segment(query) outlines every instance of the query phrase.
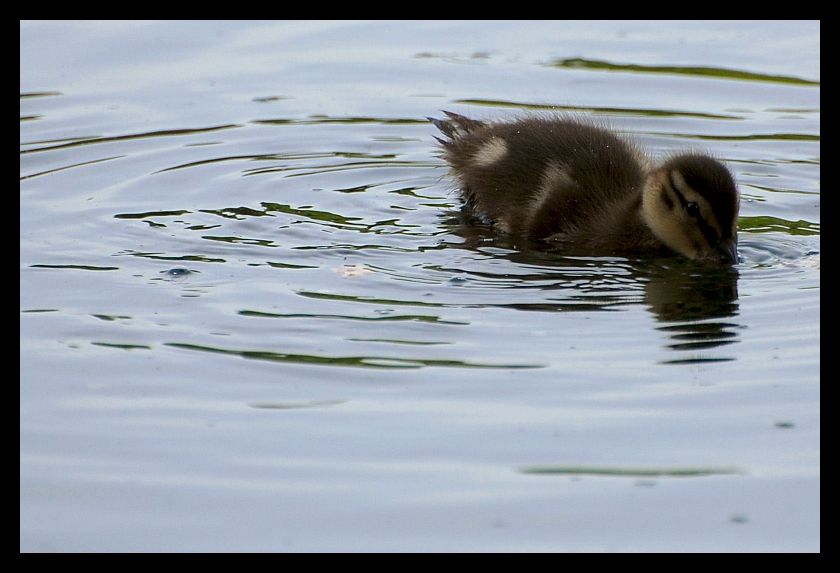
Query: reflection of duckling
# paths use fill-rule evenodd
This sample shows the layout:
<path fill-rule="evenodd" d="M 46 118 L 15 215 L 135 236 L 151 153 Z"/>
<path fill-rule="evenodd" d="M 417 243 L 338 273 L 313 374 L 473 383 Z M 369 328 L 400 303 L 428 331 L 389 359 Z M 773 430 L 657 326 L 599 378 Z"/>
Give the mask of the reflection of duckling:
<path fill-rule="evenodd" d="M 737 239 L 738 191 L 727 167 L 709 156 L 693 153 L 674 156 L 659 166 L 653 166 L 633 144 L 608 131 L 576 119 L 560 116 L 534 117 L 501 123 L 485 123 L 445 111 L 448 119 L 429 119 L 447 138 L 438 140 L 468 207 L 491 220 L 501 230 L 514 235 L 557 242 L 594 254 L 669 249 L 692 259 L 737 263 Z"/>

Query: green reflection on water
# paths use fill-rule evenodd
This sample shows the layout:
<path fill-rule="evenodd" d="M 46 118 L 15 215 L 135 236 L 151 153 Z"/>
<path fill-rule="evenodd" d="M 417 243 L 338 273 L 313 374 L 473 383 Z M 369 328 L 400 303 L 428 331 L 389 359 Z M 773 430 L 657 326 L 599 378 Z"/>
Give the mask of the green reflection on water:
<path fill-rule="evenodd" d="M 413 321 L 442 324 L 457 325 L 467 325 L 470 323 L 445 320 L 433 315 L 403 315 L 363 316 L 332 314 L 296 313 L 273 313 L 261 311 L 247 310 L 241 310 L 237 313 L 242 316 L 261 318 L 307 318 L 351 320 L 370 321 Z"/>
<path fill-rule="evenodd" d="M 126 155 L 117 155 L 103 158 L 75 163 L 38 172 L 28 174 L 20 176 L 21 181 L 32 178 L 59 172 L 78 167 L 86 166 L 109 161 L 126 157 Z"/>
<path fill-rule="evenodd" d="M 672 66 L 657 66 L 630 64 L 617 64 L 605 61 L 579 58 L 569 58 L 551 62 L 551 66 L 561 68 L 647 73 L 687 75 L 744 81 L 753 81 L 818 86 L 821 82 L 790 76 L 762 74 L 740 70 L 712 67 Z"/>
<path fill-rule="evenodd" d="M 259 239 L 247 238 L 232 236 L 222 236 L 202 235 L 202 239 L 233 244 L 243 244 L 270 247 L 279 247 L 273 241 L 265 239 Z"/>
<path fill-rule="evenodd" d="M 131 319 L 131 316 L 119 315 L 95 314 L 90 316 L 92 316 L 98 319 L 105 321 L 115 321 L 121 319 Z"/>
<path fill-rule="evenodd" d="M 820 136 L 809 134 L 787 133 L 752 134 L 744 135 L 713 135 L 682 133 L 650 132 L 638 132 L 645 133 L 649 135 L 675 137 L 689 139 L 693 139 L 723 141 L 751 141 L 756 140 L 779 141 L 809 141 L 820 142 Z"/>
<path fill-rule="evenodd" d="M 42 97 L 59 96 L 64 94 L 58 91 L 45 91 L 43 92 L 28 92 L 20 93 L 20 99 L 33 98 Z"/>
<path fill-rule="evenodd" d="M 215 263 L 223 263 L 227 262 L 226 259 L 207 257 L 203 255 L 183 255 L 179 256 L 173 255 L 165 255 L 161 253 L 151 252 L 143 252 L 127 250 L 116 254 L 113 256 L 119 256 L 128 255 L 142 258 L 146 258 L 156 260 L 179 261 L 189 261 Z"/>
<path fill-rule="evenodd" d="M 343 225 L 350 225 L 357 226 L 361 224 L 354 222 L 362 219 L 358 217 L 347 217 L 334 213 L 304 208 L 295 208 L 290 205 L 267 202 L 260 203 L 265 209 L 266 214 L 273 211 L 295 216 L 304 217 L 308 219 L 335 223 Z"/>
<path fill-rule="evenodd" d="M 267 212 L 258 210 L 243 206 L 238 207 L 229 207 L 221 209 L 201 209 L 198 211 L 236 220 L 242 220 L 249 217 L 274 216 Z"/>
<path fill-rule="evenodd" d="M 263 174 L 279 171 L 288 171 L 299 170 L 299 173 L 291 173 L 285 176 L 289 178 L 299 177 L 350 170 L 363 169 L 374 167 L 380 168 L 389 167 L 427 168 L 432 167 L 439 167 L 440 163 L 402 160 L 388 160 L 386 161 L 358 161 L 313 168 L 306 167 L 294 168 L 283 167 L 281 168 L 268 168 L 249 171 L 246 175 Z"/>
<path fill-rule="evenodd" d="M 297 294 L 309 298 L 348 302 L 357 302 L 390 305 L 419 306 L 424 307 L 445 307 L 454 306 L 449 304 L 417 301 L 409 301 L 393 299 L 387 299 L 364 296 L 335 294 L 331 293 L 322 293 L 307 291 L 297 291 Z M 466 305 L 457 305 L 462 307 Z"/>
<path fill-rule="evenodd" d="M 426 341 L 404 340 L 395 339 L 373 338 L 346 338 L 347 341 L 366 342 L 376 342 L 390 344 L 416 345 L 423 346 L 446 345 L 452 344 L 452 342 L 440 341 Z"/>
<path fill-rule="evenodd" d="M 114 215 L 114 218 L 121 219 L 140 219 L 152 217 L 178 216 L 191 213 L 190 211 L 184 210 L 171 210 L 169 211 L 156 211 L 136 213 L 126 213 Z"/>
<path fill-rule="evenodd" d="M 118 343 L 92 342 L 90 343 L 94 345 L 111 348 L 116 348 L 126 350 L 145 349 L 150 351 L 151 347 L 146 345 L 138 345 Z"/>
<path fill-rule="evenodd" d="M 811 236 L 820 234 L 820 224 L 808 221 L 802 220 L 793 221 L 771 216 L 753 216 L 739 218 L 739 230 L 752 233 L 783 232 L 792 235 Z"/>
<path fill-rule="evenodd" d="M 321 267 L 313 265 L 303 265 L 297 264 L 266 261 L 267 265 L 274 268 L 291 269 L 316 269 Z"/>
<path fill-rule="evenodd" d="M 730 362 L 735 360 L 735 358 L 729 358 L 723 357 L 719 358 L 694 356 L 692 357 L 681 359 L 663 360 L 658 362 L 658 364 L 669 365 L 678 365 L 701 364 L 706 364 L 726 362 Z"/>
<path fill-rule="evenodd" d="M 79 270 L 102 271 L 108 271 L 119 270 L 119 267 L 83 265 L 77 265 L 71 264 L 61 265 L 39 264 L 28 265 L 32 268 L 66 269 Z"/>
<path fill-rule="evenodd" d="M 348 356 L 342 357 L 322 356 L 303 354 L 295 354 L 267 351 L 255 351 L 226 349 L 186 343 L 164 343 L 168 346 L 188 350 L 193 350 L 239 356 L 245 358 L 277 362 L 332 366 L 389 369 L 414 369 L 428 367 L 472 368 L 489 369 L 513 369 L 542 368 L 544 365 L 514 364 L 488 364 L 474 363 L 458 360 L 411 358 L 367 356 Z"/>
<path fill-rule="evenodd" d="M 585 112 L 594 114 L 644 116 L 663 117 L 688 117 L 708 119 L 722 119 L 735 120 L 744 119 L 739 116 L 692 112 L 677 110 L 666 110 L 635 108 L 595 107 L 588 107 L 548 104 L 538 104 L 485 99 L 457 99 L 454 103 L 459 103 L 495 107 L 509 107 L 521 109 L 555 111 Z"/>
<path fill-rule="evenodd" d="M 189 135 L 239 127 L 236 123 L 204 128 L 163 130 L 107 137 L 103 136 L 93 136 L 76 139 L 66 143 L 64 143 L 20 151 L 20 155 L 24 154 L 68 148 L 94 144 L 150 138 Z M 27 145 L 47 142 L 24 142 L 20 145 Z"/>
<path fill-rule="evenodd" d="M 542 465 L 540 466 L 528 466 L 520 469 L 520 473 L 542 475 L 580 475 L 622 477 L 701 477 L 715 475 L 729 475 L 743 473 L 739 469 L 731 467 L 714 468 L 710 467 L 612 467 L 608 466 L 602 467 L 582 466 Z"/>
<path fill-rule="evenodd" d="M 287 125 L 292 124 L 296 125 L 319 124 L 366 124 L 364 123 L 406 125 L 427 123 L 426 119 L 406 118 L 384 118 L 368 116 L 349 116 L 351 117 L 319 115 L 311 115 L 306 119 L 292 119 L 282 118 L 259 120 L 254 120 L 250 122 L 254 124 L 271 125 Z"/>

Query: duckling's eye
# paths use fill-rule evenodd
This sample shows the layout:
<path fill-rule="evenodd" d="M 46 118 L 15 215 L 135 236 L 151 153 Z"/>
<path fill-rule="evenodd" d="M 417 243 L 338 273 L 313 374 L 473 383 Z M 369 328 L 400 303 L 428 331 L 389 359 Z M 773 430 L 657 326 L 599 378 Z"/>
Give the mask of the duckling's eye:
<path fill-rule="evenodd" d="M 699 205 L 695 202 L 688 202 L 685 206 L 686 213 L 690 216 L 694 218 L 700 218 L 700 210 Z"/>

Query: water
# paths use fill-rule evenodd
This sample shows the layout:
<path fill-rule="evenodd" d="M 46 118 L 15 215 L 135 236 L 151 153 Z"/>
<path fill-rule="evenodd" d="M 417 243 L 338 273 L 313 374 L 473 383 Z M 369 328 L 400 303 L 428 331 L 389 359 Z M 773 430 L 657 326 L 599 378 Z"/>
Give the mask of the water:
<path fill-rule="evenodd" d="M 20 550 L 28 551 L 819 551 L 819 303 L 820 277 L 819 24 L 811 22 L 393 22 L 22 22 L 21 27 L 21 237 Z M 658 156 L 686 147 L 706 149 L 729 163 L 741 188 L 740 263 L 734 270 L 710 269 L 684 260 L 575 256 L 519 244 L 460 217 L 426 117 L 445 109 L 483 118 L 554 107 L 594 116 L 635 138 Z"/>

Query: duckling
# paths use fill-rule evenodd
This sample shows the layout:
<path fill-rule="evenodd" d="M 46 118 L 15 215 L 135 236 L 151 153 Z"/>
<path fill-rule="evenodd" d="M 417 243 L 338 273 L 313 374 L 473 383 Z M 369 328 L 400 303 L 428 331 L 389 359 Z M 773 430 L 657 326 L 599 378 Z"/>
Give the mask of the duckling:
<path fill-rule="evenodd" d="M 694 152 L 678 154 L 655 166 L 633 142 L 584 120 L 563 115 L 525 117 L 506 122 L 485 122 L 444 111 L 448 119 L 429 118 L 446 138 L 435 137 L 457 183 L 466 208 L 491 221 L 501 231 L 524 238 L 559 243 L 590 254 L 625 253 L 648 251 L 675 252 L 687 258 L 737 264 L 737 221 L 740 197 L 731 173 L 719 160 Z"/>

